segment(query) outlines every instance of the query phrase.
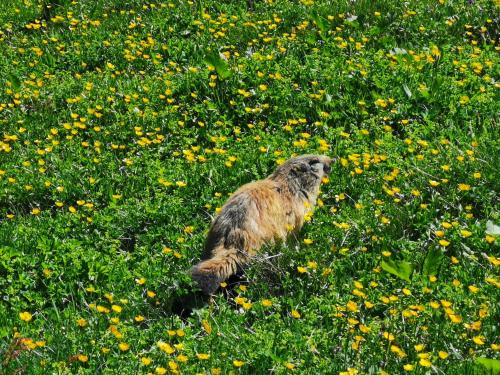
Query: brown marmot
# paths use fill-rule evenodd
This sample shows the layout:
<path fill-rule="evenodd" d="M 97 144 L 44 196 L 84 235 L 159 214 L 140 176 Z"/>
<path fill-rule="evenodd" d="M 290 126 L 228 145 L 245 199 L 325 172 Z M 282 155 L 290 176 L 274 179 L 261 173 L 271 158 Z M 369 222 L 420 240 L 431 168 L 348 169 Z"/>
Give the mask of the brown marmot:
<path fill-rule="evenodd" d="M 272 242 L 277 239 L 285 241 L 289 233 L 299 231 L 304 222 L 304 217 L 315 205 L 322 178 L 330 172 L 332 159 L 322 155 L 305 155 L 289 159 L 277 168 L 275 172 L 265 179 L 246 184 L 233 193 L 211 225 L 206 241 L 202 261 L 191 269 L 192 276 L 206 294 L 213 294 L 222 282 L 242 268 L 264 243 Z"/>

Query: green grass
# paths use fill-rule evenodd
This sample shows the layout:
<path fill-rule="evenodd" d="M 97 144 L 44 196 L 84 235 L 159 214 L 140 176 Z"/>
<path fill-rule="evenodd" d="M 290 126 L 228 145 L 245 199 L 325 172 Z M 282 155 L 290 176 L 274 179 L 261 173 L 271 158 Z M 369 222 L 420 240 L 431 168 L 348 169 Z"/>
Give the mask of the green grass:
<path fill-rule="evenodd" d="M 325 373 L 478 373 L 498 371 L 500 314 L 498 225 L 499 155 L 497 116 L 499 112 L 498 6 L 494 2 L 422 1 L 255 1 L 251 10 L 245 1 L 145 2 L 134 0 L 86 2 L 14 0 L 0 3 L 0 369 L 0 374 L 95 373 Z M 198 303 L 188 271 L 199 259 L 209 224 L 230 193 L 242 184 L 267 176 L 287 157 L 306 153 L 322 153 L 338 158 L 312 219 L 288 245 L 268 246 L 246 271 L 247 281 L 217 295 L 209 305 Z M 195 307 L 191 315 L 182 318 L 175 312 L 185 306 Z"/>

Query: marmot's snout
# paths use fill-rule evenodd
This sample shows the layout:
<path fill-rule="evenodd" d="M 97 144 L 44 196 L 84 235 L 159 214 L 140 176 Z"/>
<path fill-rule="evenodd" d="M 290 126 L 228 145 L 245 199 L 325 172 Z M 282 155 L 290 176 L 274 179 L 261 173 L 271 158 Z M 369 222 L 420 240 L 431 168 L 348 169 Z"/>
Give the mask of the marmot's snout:
<path fill-rule="evenodd" d="M 316 172 L 323 172 L 323 174 L 328 175 L 331 171 L 331 165 L 333 161 L 334 160 L 326 156 L 313 156 L 309 163 L 311 167 L 311 169 L 315 171 Z"/>
<path fill-rule="evenodd" d="M 332 159 L 328 157 L 324 157 L 323 161 L 322 159 L 323 169 L 323 173 L 327 175 L 331 173 L 331 164 L 333 163 L 333 159 Z"/>

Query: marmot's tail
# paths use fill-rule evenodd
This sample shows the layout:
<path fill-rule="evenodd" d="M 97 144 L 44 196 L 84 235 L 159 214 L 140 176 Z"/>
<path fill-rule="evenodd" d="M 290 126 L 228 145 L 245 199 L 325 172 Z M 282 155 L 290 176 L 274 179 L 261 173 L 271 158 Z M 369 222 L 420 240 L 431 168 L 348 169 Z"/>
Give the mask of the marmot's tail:
<path fill-rule="evenodd" d="M 217 251 L 215 256 L 209 259 L 202 261 L 192 268 L 191 272 L 193 279 L 197 282 L 205 294 L 213 294 L 219 287 L 221 282 L 222 282 L 237 272 L 239 265 L 243 262 L 242 255 L 237 249 L 222 249 Z"/>

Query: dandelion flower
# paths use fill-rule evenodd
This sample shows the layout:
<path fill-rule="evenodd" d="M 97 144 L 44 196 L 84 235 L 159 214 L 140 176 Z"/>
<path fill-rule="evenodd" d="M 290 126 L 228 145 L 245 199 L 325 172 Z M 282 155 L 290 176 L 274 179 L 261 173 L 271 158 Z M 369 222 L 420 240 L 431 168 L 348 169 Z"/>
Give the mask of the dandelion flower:
<path fill-rule="evenodd" d="M 245 362 L 238 360 L 234 360 L 233 363 L 234 366 L 238 368 L 243 366 Z"/>
<path fill-rule="evenodd" d="M 21 320 L 28 322 L 32 320 L 32 314 L 26 311 L 24 312 L 19 313 L 19 316 Z"/>
<path fill-rule="evenodd" d="M 403 366 L 404 370 L 410 372 L 408 371 L 413 371 L 415 367 L 415 366 L 411 364 L 407 364 Z"/>
<path fill-rule="evenodd" d="M 485 343 L 484 341 L 485 337 L 481 335 L 477 335 L 479 336 L 472 337 L 474 338 L 472 339 L 475 344 L 480 345 L 484 345 Z"/>
<path fill-rule="evenodd" d="M 447 352 L 443 351 L 439 351 L 438 354 L 439 358 L 443 359 L 443 360 L 447 358 L 450 355 Z"/>

